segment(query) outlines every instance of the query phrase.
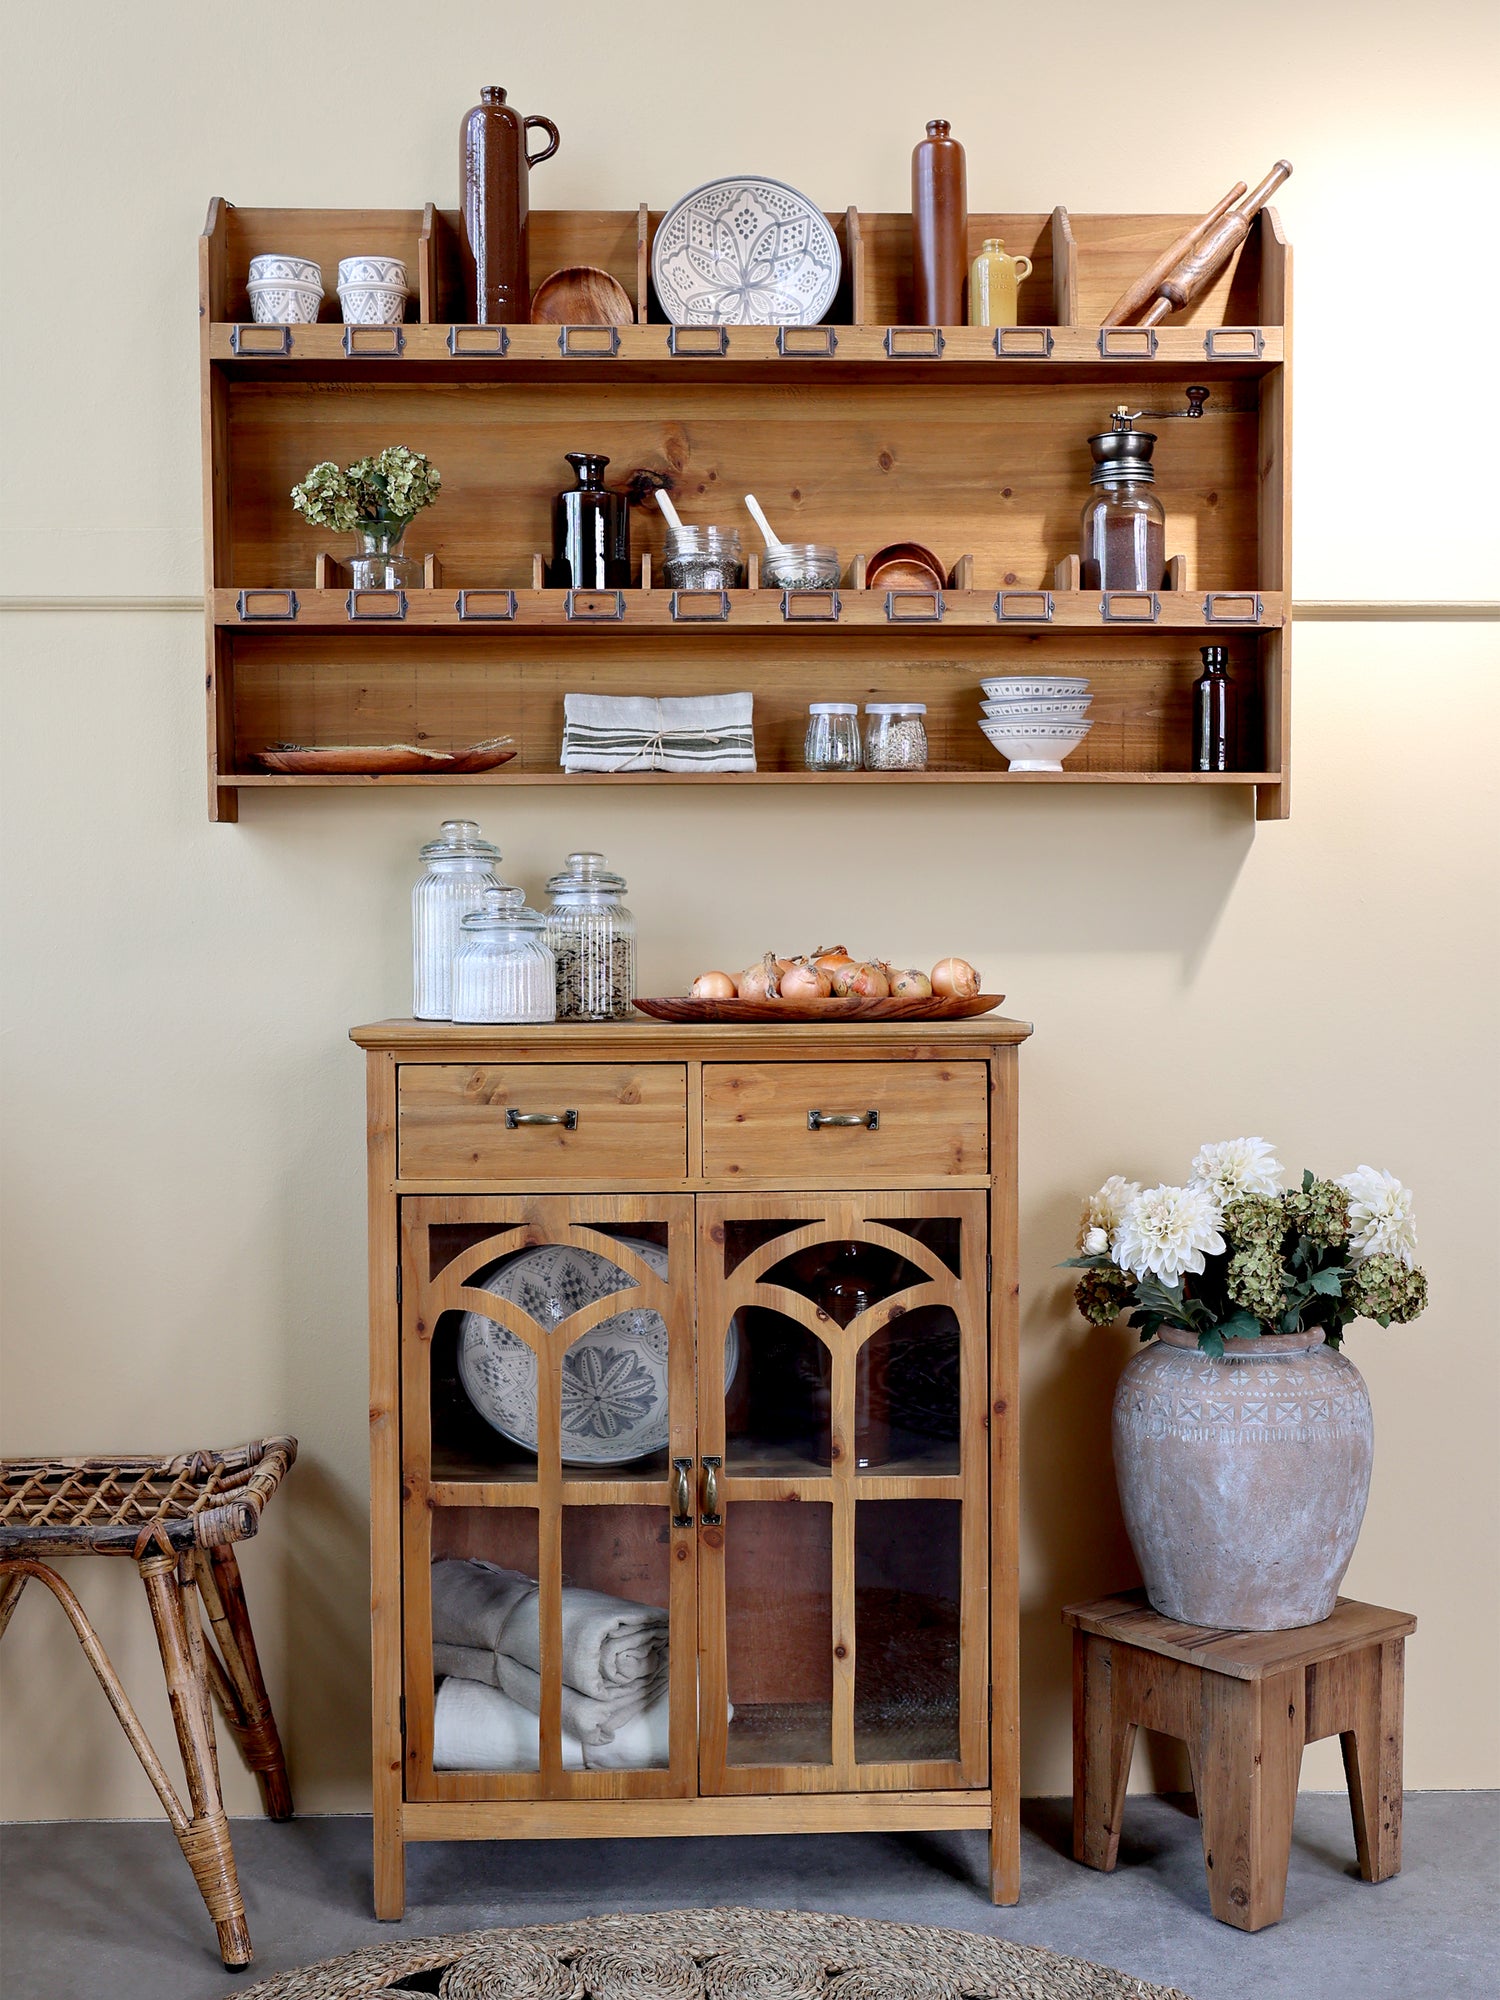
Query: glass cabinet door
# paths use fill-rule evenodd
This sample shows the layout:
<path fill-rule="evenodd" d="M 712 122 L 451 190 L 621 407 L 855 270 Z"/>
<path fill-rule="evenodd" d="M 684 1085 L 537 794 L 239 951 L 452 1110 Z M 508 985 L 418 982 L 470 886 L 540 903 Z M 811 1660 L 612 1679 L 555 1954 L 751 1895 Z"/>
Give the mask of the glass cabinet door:
<path fill-rule="evenodd" d="M 977 1787 L 987 1782 L 987 1226 L 984 1194 L 954 1193 L 699 1196 L 699 1569 L 702 1682 L 701 1788 L 718 1794 Z"/>
<path fill-rule="evenodd" d="M 697 1688 L 694 1506 L 693 1198 L 666 1195 L 408 1199 L 402 1204 L 403 1498 L 406 1796 L 413 1799 L 567 1798 L 687 1795 L 696 1790 Z"/>

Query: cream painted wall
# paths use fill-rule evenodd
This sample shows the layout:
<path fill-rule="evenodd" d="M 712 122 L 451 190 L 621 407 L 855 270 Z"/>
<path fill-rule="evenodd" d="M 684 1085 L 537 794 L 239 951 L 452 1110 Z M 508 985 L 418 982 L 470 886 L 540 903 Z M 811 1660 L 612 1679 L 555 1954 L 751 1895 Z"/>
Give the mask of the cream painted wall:
<path fill-rule="evenodd" d="M 748 17 L 640 3 L 625 14 L 484 4 L 213 7 L 161 0 L 125 9 L 11 6 L 4 82 L 5 590 L 15 594 L 196 592 L 200 582 L 194 241 L 209 194 L 289 206 L 452 200 L 458 116 L 490 77 L 561 124 L 564 147 L 535 183 L 548 205 L 660 204 L 713 171 L 763 163 L 831 205 L 903 206 L 910 143 L 940 111 L 967 142 L 976 207 L 1172 208 L 1205 202 L 1285 151 L 1298 166 L 1279 206 L 1298 253 L 1297 596 L 1304 598 L 1500 596 L 1494 539 L 1473 468 L 1478 345 L 1438 347 L 1451 293 L 1462 335 L 1496 323 L 1477 217 L 1497 162 L 1482 96 L 1500 50 L 1490 7 L 1267 3 L 1249 18 L 1158 5 L 1143 59 L 1136 17 L 1093 4 L 1060 17 L 937 1 L 915 46 L 909 7 L 810 8 L 766 0 Z M 1290 1166 L 1387 1163 L 1416 1187 L 1435 1304 L 1416 1330 L 1355 1333 L 1378 1416 L 1375 1491 L 1348 1589 L 1420 1614 L 1409 1662 L 1407 1781 L 1452 1788 L 1500 1782 L 1496 1713 L 1499 1374 L 1494 1343 L 1496 626 L 1307 624 L 1297 634 L 1295 817 L 1257 831 L 1234 799 L 1105 790 L 871 798 L 608 793 L 485 795 L 482 817 L 529 890 L 569 845 L 601 844 L 629 873 L 648 989 L 814 931 L 972 956 L 1038 1030 L 1023 1056 L 1025 1787 L 1068 1786 L 1066 1654 L 1057 1606 L 1129 1574 L 1108 1459 L 1108 1398 L 1127 1343 L 1076 1322 L 1059 1272 L 1079 1194 L 1112 1169 L 1172 1176 L 1203 1136 L 1264 1131 Z M 406 898 L 415 846 L 456 798 L 250 798 L 237 828 L 203 818 L 200 626 L 189 615 L 13 613 L 4 620 L 5 1183 L 0 1445 L 6 1452 L 181 1444 L 295 1430 L 304 1456 L 244 1566 L 303 1807 L 354 1810 L 368 1798 L 361 1072 L 346 1026 L 405 1006 Z M 12 1817 L 149 1813 L 155 1806 L 57 1614 L 32 1594 L 6 1635 L 0 1812 Z M 74 1570 L 154 1730 L 169 1731 L 150 1639 L 125 1565 Z M 1416 464 L 1410 515 L 1364 525 L 1398 490 L 1393 452 L 1361 453 L 1358 426 L 1380 408 Z M 1119 75 L 1133 79 L 1128 121 L 1100 110 Z M 1303 1782 L 1337 1784 L 1337 1755 L 1321 1746 Z M 226 1766 L 232 1810 L 254 1809 L 251 1784 Z"/>

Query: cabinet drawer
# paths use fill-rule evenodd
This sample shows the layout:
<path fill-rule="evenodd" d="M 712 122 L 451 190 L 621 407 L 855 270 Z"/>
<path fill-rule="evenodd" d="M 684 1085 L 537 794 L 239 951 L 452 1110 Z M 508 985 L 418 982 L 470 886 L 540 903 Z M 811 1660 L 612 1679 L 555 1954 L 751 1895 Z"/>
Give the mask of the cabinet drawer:
<path fill-rule="evenodd" d="M 839 1175 L 908 1179 L 987 1172 L 987 1065 L 983 1062 L 706 1065 L 704 1071 L 704 1172 L 711 1177 L 739 1175 L 787 1177 Z"/>
<path fill-rule="evenodd" d="M 536 1065 L 414 1064 L 400 1067 L 398 1089 L 398 1171 L 403 1180 L 486 1181 L 585 1177 L 601 1181 L 681 1178 L 687 1170 L 685 1065 Z"/>

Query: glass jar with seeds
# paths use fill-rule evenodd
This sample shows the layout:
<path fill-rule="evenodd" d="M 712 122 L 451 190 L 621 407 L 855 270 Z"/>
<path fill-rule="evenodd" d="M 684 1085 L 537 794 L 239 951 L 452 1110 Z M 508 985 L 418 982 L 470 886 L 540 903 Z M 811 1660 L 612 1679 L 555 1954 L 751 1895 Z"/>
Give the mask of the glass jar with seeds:
<path fill-rule="evenodd" d="M 741 588 L 745 579 L 741 539 L 737 530 L 708 526 L 698 527 L 684 526 L 667 532 L 663 561 L 663 575 L 667 587 L 676 590 L 724 590 Z"/>
<path fill-rule="evenodd" d="M 871 770 L 923 770 L 927 767 L 928 749 L 925 721 L 926 704 L 913 702 L 872 702 L 865 705 L 864 767 Z"/>
<path fill-rule="evenodd" d="M 546 887 L 552 900 L 546 915 L 546 940 L 556 959 L 556 1018 L 560 1021 L 603 1021 L 631 1015 L 636 972 L 636 922 L 622 901 L 627 886 L 623 878 L 607 869 L 604 856 L 596 852 L 578 852 L 568 855 L 566 869 L 550 878 Z"/>

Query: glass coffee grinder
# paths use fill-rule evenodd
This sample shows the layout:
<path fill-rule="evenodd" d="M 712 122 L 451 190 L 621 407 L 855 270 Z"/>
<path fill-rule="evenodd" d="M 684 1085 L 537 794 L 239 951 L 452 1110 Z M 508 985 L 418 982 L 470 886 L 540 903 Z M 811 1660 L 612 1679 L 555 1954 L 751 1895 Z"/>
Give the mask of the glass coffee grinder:
<path fill-rule="evenodd" d="M 1201 417 L 1208 391 L 1197 387 L 1188 389 L 1186 411 L 1135 412 L 1122 405 L 1111 413 L 1109 430 L 1088 437 L 1093 466 L 1090 497 L 1081 516 L 1080 587 L 1109 592 L 1153 592 L 1166 587 L 1166 512 L 1153 490 L 1156 475 L 1151 460 L 1158 433 L 1135 428 L 1139 417 Z"/>

